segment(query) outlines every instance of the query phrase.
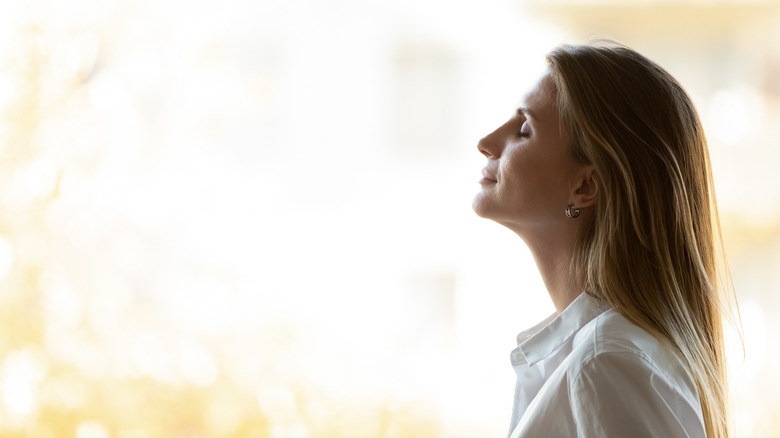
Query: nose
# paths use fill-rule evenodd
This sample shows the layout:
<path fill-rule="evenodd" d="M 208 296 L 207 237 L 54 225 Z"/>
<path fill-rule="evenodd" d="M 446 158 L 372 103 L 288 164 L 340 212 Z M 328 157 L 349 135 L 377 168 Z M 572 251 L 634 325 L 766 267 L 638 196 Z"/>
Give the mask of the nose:
<path fill-rule="evenodd" d="M 489 135 L 482 138 L 478 143 L 477 147 L 480 153 L 481 153 L 488 158 L 492 158 L 495 159 L 499 157 L 501 148 L 496 142 L 495 136 L 495 132 Z"/>

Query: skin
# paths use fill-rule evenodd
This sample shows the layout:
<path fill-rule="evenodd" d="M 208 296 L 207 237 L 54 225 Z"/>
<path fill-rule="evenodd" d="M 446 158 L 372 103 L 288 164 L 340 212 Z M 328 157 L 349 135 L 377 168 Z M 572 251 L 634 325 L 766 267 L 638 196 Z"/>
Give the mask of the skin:
<path fill-rule="evenodd" d="M 508 121 L 479 141 L 478 149 L 487 159 L 480 190 L 473 200 L 472 207 L 477 214 L 505 226 L 522 238 L 531 251 L 549 294 L 558 312 L 562 312 L 583 290 L 583 281 L 572 276 L 569 269 L 577 233 L 592 211 L 598 189 L 595 169 L 591 165 L 574 162 L 568 151 L 568 137 L 564 131 L 556 105 L 557 91 L 547 70 L 521 99 L 520 107 L 528 111 L 519 111 Z M 566 206 L 571 203 L 582 212 L 577 219 L 568 218 L 565 214 Z"/>

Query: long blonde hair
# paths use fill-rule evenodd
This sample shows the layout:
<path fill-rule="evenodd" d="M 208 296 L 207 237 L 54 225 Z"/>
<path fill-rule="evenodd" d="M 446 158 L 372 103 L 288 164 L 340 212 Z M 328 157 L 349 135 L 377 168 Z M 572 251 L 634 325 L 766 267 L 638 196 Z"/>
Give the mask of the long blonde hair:
<path fill-rule="evenodd" d="M 563 124 L 570 137 L 570 152 L 575 160 L 594 165 L 598 180 L 598 191 L 596 203 L 577 239 L 572 268 L 589 293 L 608 302 L 622 315 L 676 349 L 684 360 L 699 395 L 707 436 L 718 438 L 729 436 L 723 316 L 729 313 L 733 288 L 726 287 L 718 265 L 720 233 L 707 144 L 700 120 L 690 98 L 675 79 L 661 67 L 633 50 L 614 42 L 599 42 L 586 45 L 563 45 L 548 53 L 547 59 L 558 93 L 558 106 Z"/>

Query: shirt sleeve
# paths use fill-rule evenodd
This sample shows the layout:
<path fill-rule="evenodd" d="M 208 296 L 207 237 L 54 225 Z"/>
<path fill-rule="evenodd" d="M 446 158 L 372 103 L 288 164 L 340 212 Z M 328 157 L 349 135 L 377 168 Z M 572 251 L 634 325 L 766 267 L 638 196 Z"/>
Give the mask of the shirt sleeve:
<path fill-rule="evenodd" d="M 687 397 L 637 352 L 603 352 L 587 361 L 570 379 L 570 402 L 578 437 L 706 437 L 700 418 L 700 406 L 697 399 L 691 400 L 690 393 Z"/>

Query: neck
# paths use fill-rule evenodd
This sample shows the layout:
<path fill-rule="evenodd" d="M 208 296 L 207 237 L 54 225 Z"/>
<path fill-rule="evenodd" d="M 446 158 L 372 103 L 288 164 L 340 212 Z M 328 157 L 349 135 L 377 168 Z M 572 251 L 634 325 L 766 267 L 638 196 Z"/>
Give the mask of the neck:
<path fill-rule="evenodd" d="M 521 235 L 528 246 L 533 256 L 552 301 L 558 313 L 560 313 L 583 292 L 583 282 L 576 279 L 571 271 L 571 264 L 576 234 L 576 229 L 572 232 L 561 232 L 553 239 L 548 235 L 538 241 Z"/>

